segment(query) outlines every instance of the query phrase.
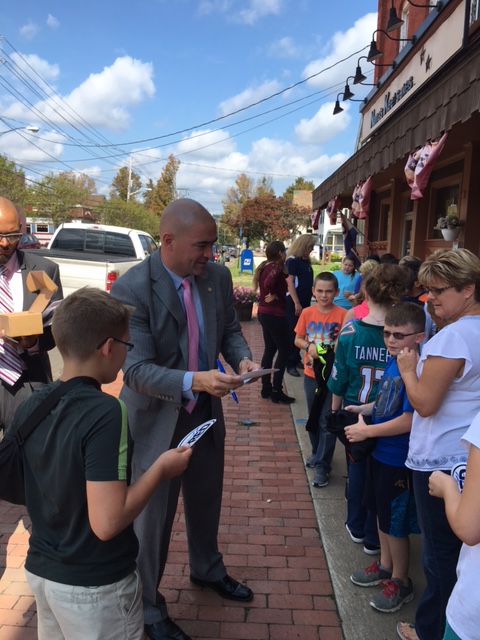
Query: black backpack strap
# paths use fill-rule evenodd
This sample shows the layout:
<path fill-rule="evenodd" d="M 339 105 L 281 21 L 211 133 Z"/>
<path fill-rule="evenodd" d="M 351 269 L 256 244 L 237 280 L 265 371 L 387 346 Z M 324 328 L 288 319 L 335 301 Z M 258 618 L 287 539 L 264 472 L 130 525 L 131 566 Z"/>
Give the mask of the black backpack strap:
<path fill-rule="evenodd" d="M 79 376 L 62 383 L 58 386 L 39 404 L 34 413 L 30 414 L 20 427 L 16 431 L 17 440 L 19 445 L 22 445 L 36 427 L 55 406 L 60 401 L 61 397 L 67 393 L 76 386 L 82 382 L 88 384 L 100 387 L 99 383 L 91 377 Z"/>

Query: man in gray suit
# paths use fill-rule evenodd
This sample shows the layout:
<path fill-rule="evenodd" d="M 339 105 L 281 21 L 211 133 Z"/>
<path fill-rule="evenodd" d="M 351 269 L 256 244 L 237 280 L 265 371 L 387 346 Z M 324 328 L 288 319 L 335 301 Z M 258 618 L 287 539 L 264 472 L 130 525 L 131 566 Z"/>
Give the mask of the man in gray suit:
<path fill-rule="evenodd" d="M 25 284 L 29 271 L 45 271 L 58 287 L 52 300 L 59 300 L 63 298 L 58 266 L 52 262 L 32 252 L 23 252 L 17 248 L 22 234 L 20 219 L 15 205 L 8 199 L 0 196 L 0 277 L 7 281 L 13 300 L 13 312 L 28 310 L 39 292 L 30 292 Z M 12 384 L 1 378 L 0 383 L 0 429 L 7 429 L 19 404 L 29 396 L 35 388 L 42 386 L 52 381 L 50 362 L 47 352 L 55 346 L 50 327 L 46 327 L 42 335 L 22 337 L 10 345 L 17 353 L 21 369 L 21 376 Z M 3 341 L 0 341 L 0 349 L 4 350 Z"/>
<path fill-rule="evenodd" d="M 157 590 L 164 571 L 180 487 L 183 495 L 188 543 L 191 580 L 195 584 L 213 589 L 223 597 L 246 602 L 253 598 L 252 590 L 228 576 L 217 543 L 223 480 L 225 426 L 220 398 L 242 384 L 237 376 L 218 372 L 216 360 L 220 352 L 236 372 L 243 373 L 258 368 L 244 339 L 235 311 L 231 277 L 227 267 L 212 262 L 212 246 L 217 238 L 216 224 L 209 212 L 199 203 L 189 199 L 178 199 L 164 209 L 160 225 L 161 248 L 122 276 L 112 287 L 111 294 L 135 308 L 130 325 L 131 339 L 136 347 L 128 354 L 124 369 L 124 384 L 120 396 L 127 406 L 130 427 L 134 443 L 132 466 L 133 481 L 140 476 L 163 451 L 176 446 L 187 433 L 204 421 L 215 418 L 216 422 L 197 443 L 188 468 L 182 477 L 161 484 L 134 525 L 140 544 L 138 562 L 144 593 L 145 630 L 152 640 L 191 640 L 169 617 L 164 597 Z M 189 348 L 187 323 L 182 282 L 188 277 L 191 284 L 199 330 L 198 371 L 188 371 Z"/>

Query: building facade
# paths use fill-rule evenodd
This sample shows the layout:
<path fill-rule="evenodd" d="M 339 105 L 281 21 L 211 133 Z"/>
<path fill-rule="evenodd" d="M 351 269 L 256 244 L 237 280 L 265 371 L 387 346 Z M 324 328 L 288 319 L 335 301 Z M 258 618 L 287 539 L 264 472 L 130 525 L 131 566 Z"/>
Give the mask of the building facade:
<path fill-rule="evenodd" d="M 374 53 L 375 77 L 376 85 L 361 105 L 361 120 L 358 146 L 352 157 L 314 190 L 312 207 L 323 209 L 334 196 L 340 197 L 340 208 L 351 207 L 355 185 L 371 176 L 370 211 L 365 219 L 354 220 L 363 241 L 359 248 L 359 254 L 391 252 L 397 256 L 412 255 L 424 258 L 435 249 L 452 245 L 435 227 L 438 218 L 454 211 L 465 224 L 454 246 L 464 246 L 480 256 L 480 220 L 477 212 L 480 206 L 480 29 L 479 0 L 448 0 L 420 8 L 405 0 L 395 0 L 387 3 L 379 0 L 378 31 L 374 33 Z M 430 141 L 442 138 L 447 133 L 445 144 L 437 159 L 421 198 L 414 200 L 405 175 L 405 166 L 410 155 Z M 403 23 L 398 30 L 385 33 L 390 14 L 390 4 Z M 401 42 L 391 38 L 403 38 Z"/>

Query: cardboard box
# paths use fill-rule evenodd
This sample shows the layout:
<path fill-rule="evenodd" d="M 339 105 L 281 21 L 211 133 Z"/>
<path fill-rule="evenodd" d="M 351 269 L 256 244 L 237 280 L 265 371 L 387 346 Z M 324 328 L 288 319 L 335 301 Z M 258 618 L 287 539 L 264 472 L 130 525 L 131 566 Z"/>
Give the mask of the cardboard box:
<path fill-rule="evenodd" d="M 38 291 L 38 295 L 28 311 L 0 314 L 0 331 L 4 331 L 6 336 L 14 338 L 24 336 L 39 335 L 43 333 L 43 324 L 42 313 L 57 290 L 57 286 L 44 271 L 33 271 L 27 274 L 26 284 L 29 291 L 33 292 Z"/>

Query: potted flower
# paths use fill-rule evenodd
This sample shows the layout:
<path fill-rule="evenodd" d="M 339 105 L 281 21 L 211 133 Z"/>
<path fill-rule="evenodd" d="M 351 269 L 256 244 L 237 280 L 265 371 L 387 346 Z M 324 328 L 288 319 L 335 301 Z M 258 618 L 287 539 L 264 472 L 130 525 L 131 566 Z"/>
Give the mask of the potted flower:
<path fill-rule="evenodd" d="M 452 213 L 448 212 L 446 216 L 441 217 L 437 220 L 437 224 L 434 228 L 441 231 L 443 236 L 445 240 L 453 241 L 457 238 L 460 232 L 461 228 L 464 224 L 464 221 L 460 219 L 456 213 Z"/>
<path fill-rule="evenodd" d="M 259 299 L 258 293 L 253 288 L 237 285 L 233 285 L 234 301 L 234 307 L 236 310 L 239 320 L 243 321 L 252 319 L 253 304 L 258 303 Z"/>

